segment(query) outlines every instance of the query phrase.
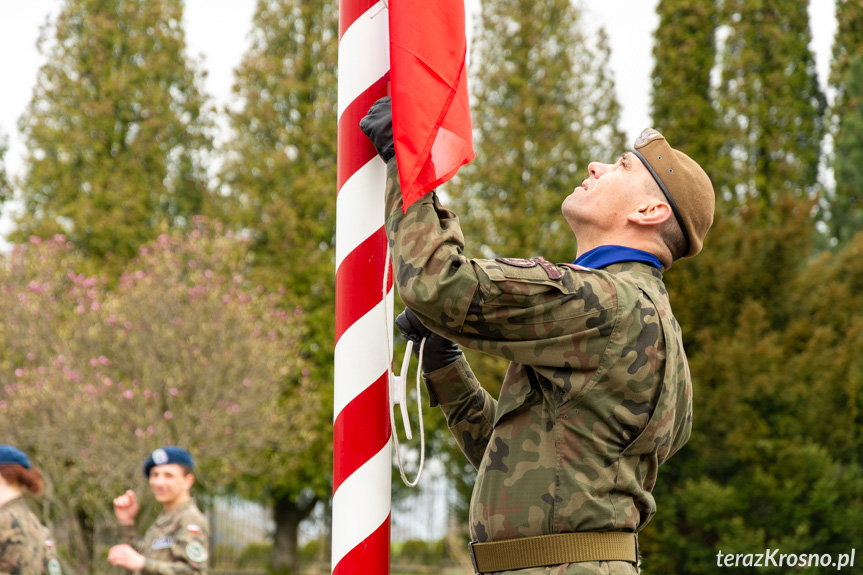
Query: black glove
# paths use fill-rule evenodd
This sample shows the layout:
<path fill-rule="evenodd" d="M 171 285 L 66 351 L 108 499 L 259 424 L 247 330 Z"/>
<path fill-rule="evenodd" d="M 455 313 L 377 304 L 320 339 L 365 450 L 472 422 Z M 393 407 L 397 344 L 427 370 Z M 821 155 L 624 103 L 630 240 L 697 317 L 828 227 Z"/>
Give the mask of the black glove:
<path fill-rule="evenodd" d="M 423 350 L 423 372 L 428 373 L 449 365 L 460 358 L 462 353 L 457 344 L 433 332 L 424 326 L 419 319 L 411 310 L 406 308 L 403 312 L 396 317 L 395 322 L 403 336 L 414 343 L 413 352 L 418 359 L 422 338 L 427 338 Z"/>
<path fill-rule="evenodd" d="M 388 96 L 379 99 L 372 105 L 367 114 L 360 122 L 360 127 L 363 132 L 372 142 L 380 157 L 387 163 L 395 154 L 392 121 L 391 98 Z"/>

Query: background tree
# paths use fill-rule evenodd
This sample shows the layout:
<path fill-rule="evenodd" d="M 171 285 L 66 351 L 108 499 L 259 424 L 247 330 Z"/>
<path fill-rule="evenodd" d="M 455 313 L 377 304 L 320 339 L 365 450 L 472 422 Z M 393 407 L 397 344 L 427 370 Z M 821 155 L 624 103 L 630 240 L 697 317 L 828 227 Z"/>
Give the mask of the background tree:
<path fill-rule="evenodd" d="M 0 133 L 0 206 L 2 206 L 12 197 L 12 190 L 7 171 L 5 161 L 5 155 L 8 150 L 8 139 L 4 134 Z"/>
<path fill-rule="evenodd" d="M 863 228 L 863 52 L 849 64 L 844 90 L 844 111 L 839 121 L 839 129 L 836 135 L 833 160 L 833 173 L 836 181 L 830 213 L 831 235 L 842 245 Z"/>
<path fill-rule="evenodd" d="M 659 2 L 660 27 L 656 36 L 653 107 L 657 125 L 665 126 L 705 158 L 691 154 L 706 167 L 718 196 L 715 223 L 707 238 L 705 251 L 693 261 L 680 262 L 666 278 L 670 291 L 675 292 L 675 314 L 683 326 L 689 355 L 698 351 L 695 330 L 705 325 L 724 334 L 733 328 L 742 305 L 751 298 L 768 308 L 772 324 L 780 327 L 788 318 L 781 305 L 784 283 L 792 279 L 811 248 L 808 238 L 816 229 L 805 222 L 805 211 L 812 209 L 823 128 L 824 99 L 816 83 L 805 5 L 725 2 L 721 11 L 706 1 L 684 6 L 675 0 Z M 710 74 L 719 71 L 720 83 L 715 90 L 710 88 Z M 723 30 L 721 52 L 712 46 L 719 29 Z M 674 23 L 681 21 L 687 33 L 678 33 Z"/>
<path fill-rule="evenodd" d="M 639 540 L 647 558 L 645 570 L 660 572 L 713 573 L 717 553 L 756 553 L 763 549 L 808 550 L 837 555 L 854 546 L 853 526 L 863 519 L 859 504 L 863 496 L 863 474 L 859 463 L 862 378 L 860 326 L 857 321 L 859 272 L 850 269 L 852 259 L 859 256 L 863 236 L 858 236 L 833 258 L 828 253 L 811 259 L 813 241 L 795 243 L 794 238 L 812 238 L 813 222 L 808 210 L 800 210 L 795 217 L 789 213 L 783 224 L 750 232 L 745 225 L 721 230 L 737 237 L 728 244 L 752 243 L 753 247 L 739 254 L 742 260 L 772 245 L 783 245 L 805 263 L 778 282 L 758 269 L 759 261 L 748 264 L 751 271 L 780 304 L 783 314 L 763 300 L 757 291 L 742 293 L 726 288 L 718 294 L 734 319 L 716 327 L 707 323 L 685 326 L 696 339 L 689 360 L 694 383 L 695 423 L 689 445 L 662 468 L 655 492 L 660 509 Z M 676 311 L 689 304 L 675 292 Z M 710 248 L 726 251 L 716 238 Z M 704 281 L 698 288 L 711 291 L 715 287 Z M 767 285 L 780 283 L 779 291 Z M 741 572 L 762 572 L 755 568 Z"/>
<path fill-rule="evenodd" d="M 683 114 L 697 107 L 666 107 L 657 125 L 690 125 L 688 137 L 694 147 L 721 144 L 716 161 L 710 156 L 704 161 L 718 193 L 717 216 L 702 253 L 693 261 L 678 262 L 665 278 L 684 336 L 694 384 L 694 428 L 689 445 L 662 468 L 655 492 L 659 510 L 640 538 L 647 572 L 713 573 L 717 551 L 747 554 L 769 548 L 810 549 L 837 554 L 853 545 L 846 530 L 860 520 L 857 503 L 863 495 L 856 434 L 846 430 L 859 426 L 859 395 L 863 383 L 855 356 L 859 340 L 851 318 L 859 303 L 851 294 L 856 275 L 843 267 L 859 247 L 848 246 L 849 253 L 816 258 L 815 194 L 820 142 L 824 132 L 824 99 L 817 90 L 809 51 L 806 6 L 727 2 L 717 25 L 728 25 L 721 58 L 709 63 L 706 46 L 699 68 L 722 71 L 713 106 L 719 123 L 694 122 Z M 660 89 L 677 93 L 687 103 L 695 71 L 679 75 L 661 71 L 658 62 L 655 77 L 654 112 Z M 657 52 L 672 56 L 696 48 L 671 29 L 657 35 Z M 686 20 L 682 11 L 663 1 L 661 18 Z M 849 283 L 832 280 L 847 272 Z M 840 414 L 838 404 L 850 406 Z"/>
<path fill-rule="evenodd" d="M 11 240 L 20 241 L 32 235 L 47 238 L 63 232 L 82 253 L 98 262 L 116 262 L 115 270 L 136 253 L 137 248 L 170 227 L 187 225 L 190 217 L 203 212 L 207 197 L 207 179 L 200 155 L 211 148 L 205 102 L 200 90 L 201 75 L 186 58 L 181 0 L 66 0 L 53 28 L 53 37 L 40 39 L 40 51 L 48 60 L 41 69 L 29 108 L 19 125 L 26 147 L 23 179 L 18 183 L 24 207 Z"/>
<path fill-rule="evenodd" d="M 275 569 L 298 569 L 297 541 L 299 521 L 308 516 L 320 500 L 328 500 L 331 492 L 332 444 L 328 431 L 332 420 L 332 387 L 334 352 L 334 249 L 335 214 L 338 17 L 336 3 L 323 1 L 263 0 L 258 3 L 252 26 L 252 45 L 236 73 L 235 93 L 238 105 L 228 113 L 232 134 L 225 148 L 226 159 L 220 175 L 223 198 L 221 217 L 236 229 L 250 235 L 255 277 L 271 288 L 284 288 L 289 303 L 302 305 L 308 330 L 301 353 L 310 360 L 312 380 L 322 400 L 311 427 L 319 441 L 301 456 L 286 453 L 283 457 L 306 464 L 295 473 L 245 483 L 248 495 L 273 503 L 277 525 L 274 549 Z"/>
<path fill-rule="evenodd" d="M 0 392 L 0 434 L 32 455 L 48 481 L 48 508 L 62 552 L 77 572 L 107 571 L 103 550 L 94 548 L 94 534 L 100 524 L 112 524 L 111 499 L 130 485 L 147 492 L 140 464 L 154 447 L 173 443 L 190 449 L 196 460 L 199 483 L 209 494 L 221 493 L 242 478 L 274 474 L 265 461 L 274 454 L 302 454 L 315 440 L 309 414 L 315 411 L 316 394 L 308 377 L 299 378 L 287 400 L 273 393 L 296 373 L 308 374 L 296 352 L 302 317 L 279 308 L 280 299 L 258 287 L 244 276 L 246 245 L 231 236 L 197 222 L 190 236 L 163 236 L 142 250 L 114 288 L 105 280 L 79 272 L 84 262 L 64 237 L 17 246 L 1 269 L 0 307 L 6 319 L 0 327 L 0 341 L 4 346 Z M 277 472 L 291 474 L 304 463 L 297 457 L 287 460 Z M 151 497 L 140 497 L 152 506 Z"/>
<path fill-rule="evenodd" d="M 717 129 L 717 114 L 713 107 L 714 95 L 711 86 L 711 73 L 715 66 L 717 53 L 716 42 L 717 12 L 716 0 L 659 0 L 656 10 L 659 18 L 653 50 L 654 64 L 652 79 L 651 111 L 654 125 L 674 146 L 684 150 L 710 173 L 714 171 L 712 166 L 721 143 Z"/>
<path fill-rule="evenodd" d="M 863 69 L 863 40 L 863 6 L 859 2 L 840 0 L 836 7 L 837 30 L 834 41 L 830 80 L 830 86 L 834 98 L 830 116 L 830 123 L 834 146 L 831 162 L 835 179 L 835 187 L 827 193 L 827 210 L 829 214 L 830 237 L 842 245 L 863 227 L 863 204 L 860 199 L 863 192 L 863 173 L 860 168 L 863 151 L 863 138 L 860 133 L 863 120 Z"/>
<path fill-rule="evenodd" d="M 721 22 L 728 30 L 722 53 L 718 102 L 722 121 L 720 159 L 713 174 L 719 197 L 735 206 L 745 204 L 747 198 L 753 198 L 764 207 L 771 208 L 782 197 L 809 198 L 818 190 L 817 179 L 824 125 L 825 99 L 818 85 L 813 55 L 809 47 L 811 35 L 808 25 L 807 4 L 791 0 L 763 3 L 730 0 L 724 3 Z M 759 212 L 769 219 L 775 214 L 770 209 Z"/>
<path fill-rule="evenodd" d="M 863 43 L 860 39 L 863 35 L 863 7 L 860 3 L 853 0 L 837 0 L 835 11 L 837 27 L 834 39 L 830 75 L 830 86 L 833 91 L 834 100 L 833 111 L 840 116 L 844 114 L 847 101 L 846 90 L 846 79 L 852 61 L 863 54 Z"/>
<path fill-rule="evenodd" d="M 863 49 L 860 54 L 851 61 L 846 74 L 843 91 L 844 102 L 842 115 L 839 119 L 839 127 L 835 140 L 833 163 L 835 182 L 835 189 L 830 210 L 830 220 L 832 236 L 841 244 L 845 243 L 855 234 L 863 229 Z"/>

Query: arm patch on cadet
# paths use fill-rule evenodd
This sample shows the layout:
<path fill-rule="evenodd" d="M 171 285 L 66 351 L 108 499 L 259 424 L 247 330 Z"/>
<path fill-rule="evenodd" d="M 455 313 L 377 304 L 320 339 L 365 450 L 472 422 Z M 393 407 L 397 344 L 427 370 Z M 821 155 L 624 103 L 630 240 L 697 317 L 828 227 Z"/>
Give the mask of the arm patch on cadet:
<path fill-rule="evenodd" d="M 208 557 L 208 554 L 203 545 L 197 541 L 193 541 L 186 544 L 185 553 L 186 557 L 191 561 L 197 563 L 205 563 Z"/>

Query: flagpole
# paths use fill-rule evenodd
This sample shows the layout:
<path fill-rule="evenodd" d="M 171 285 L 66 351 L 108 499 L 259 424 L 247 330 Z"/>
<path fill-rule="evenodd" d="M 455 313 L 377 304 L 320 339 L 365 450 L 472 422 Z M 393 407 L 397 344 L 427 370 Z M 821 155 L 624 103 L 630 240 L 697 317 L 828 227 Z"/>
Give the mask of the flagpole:
<path fill-rule="evenodd" d="M 333 575 L 389 575 L 392 451 L 389 412 L 388 370 L 391 363 L 393 291 L 392 277 L 384 279 L 386 244 L 384 225 L 384 202 L 385 166 L 359 128 L 359 121 L 377 99 L 388 94 L 389 52 L 388 11 L 381 0 L 340 0 L 338 103 L 338 188 L 336 220 L 336 283 L 332 553 L 331 567 Z"/>

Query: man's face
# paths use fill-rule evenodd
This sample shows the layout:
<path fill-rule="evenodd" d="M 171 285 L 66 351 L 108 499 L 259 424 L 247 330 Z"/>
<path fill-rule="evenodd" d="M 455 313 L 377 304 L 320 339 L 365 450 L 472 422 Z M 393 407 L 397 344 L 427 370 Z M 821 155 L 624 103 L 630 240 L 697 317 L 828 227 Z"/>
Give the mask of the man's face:
<path fill-rule="evenodd" d="M 150 470 L 149 484 L 156 500 L 164 506 L 170 508 L 188 498 L 194 479 L 193 474 L 186 474 L 184 469 L 180 464 L 169 463 L 155 466 Z"/>
<path fill-rule="evenodd" d="M 649 171 L 634 153 L 626 152 L 613 164 L 593 162 L 588 165 L 589 177 L 568 196 L 563 200 L 562 213 L 575 233 L 583 226 L 592 224 L 600 229 L 607 229 L 625 221 L 626 217 L 647 195 L 647 189 L 653 181 Z"/>

